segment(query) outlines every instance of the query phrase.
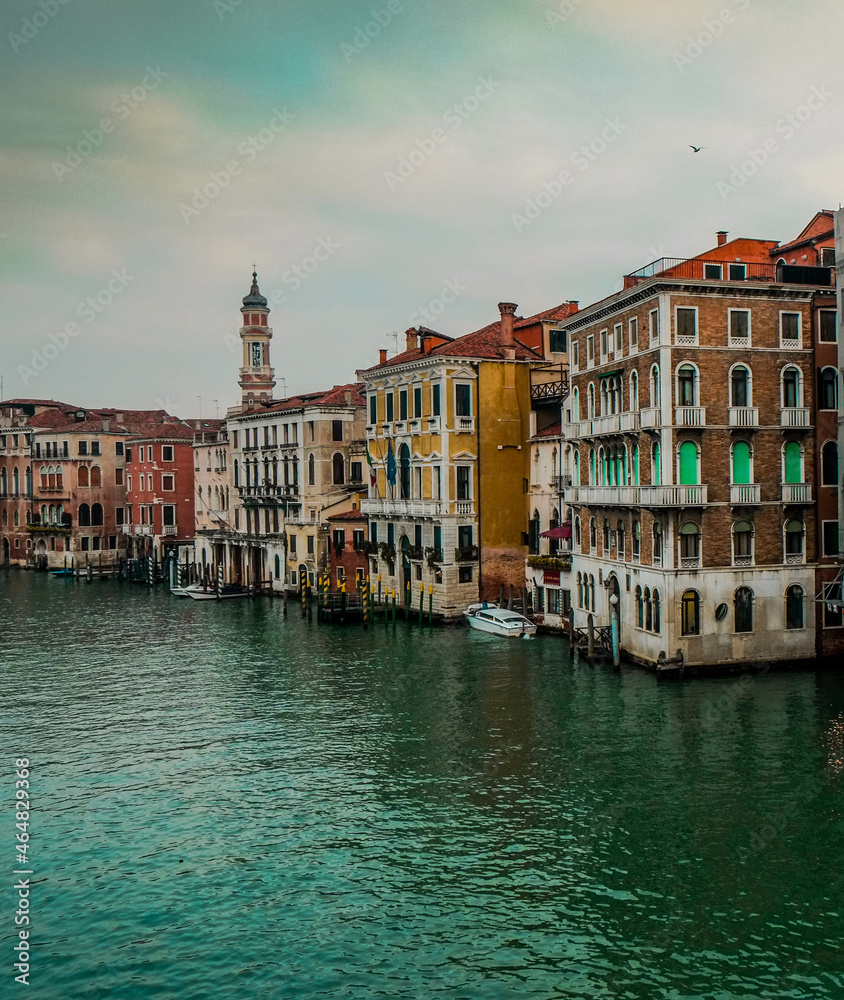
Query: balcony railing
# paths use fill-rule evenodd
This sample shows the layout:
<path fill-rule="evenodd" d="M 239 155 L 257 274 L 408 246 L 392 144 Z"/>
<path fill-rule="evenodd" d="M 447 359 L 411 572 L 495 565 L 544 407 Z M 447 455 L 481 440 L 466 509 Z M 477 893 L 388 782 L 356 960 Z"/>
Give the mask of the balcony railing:
<path fill-rule="evenodd" d="M 565 500 L 570 503 L 574 503 L 599 506 L 639 506 L 654 507 L 677 506 L 701 506 L 707 503 L 708 485 L 648 485 L 646 486 L 579 486 L 566 489 Z"/>
<path fill-rule="evenodd" d="M 786 427 L 799 427 L 806 428 L 810 426 L 810 412 L 808 408 L 802 407 L 789 407 L 781 409 L 781 426 Z"/>
<path fill-rule="evenodd" d="M 414 500 L 402 499 L 379 499 L 365 499 L 361 501 L 361 508 L 362 512 L 369 515 L 376 514 L 399 517 L 431 517 L 440 515 L 448 512 L 448 504 L 442 501 L 418 499 Z"/>
<path fill-rule="evenodd" d="M 475 545 L 455 549 L 455 561 L 459 562 L 476 561 L 479 556 L 479 548 Z"/>
<path fill-rule="evenodd" d="M 782 502 L 793 504 L 807 504 L 811 503 L 812 497 L 812 486 L 808 483 L 801 484 L 782 484 Z"/>
<path fill-rule="evenodd" d="M 657 407 L 646 407 L 641 409 L 640 414 L 640 423 L 642 428 L 658 428 L 662 426 L 661 408 Z"/>
<path fill-rule="evenodd" d="M 679 426 L 692 427 L 703 427 L 706 423 L 706 411 L 705 407 L 693 406 L 684 406 L 680 407 L 675 407 L 675 424 Z"/>
<path fill-rule="evenodd" d="M 474 433 L 475 429 L 475 418 L 471 416 L 457 416 L 455 419 L 455 432 L 459 433 L 463 432 Z"/>
<path fill-rule="evenodd" d="M 532 369 L 530 373 L 530 386 L 531 398 L 532 402 L 555 403 L 561 403 L 569 396 L 569 374 L 568 367 L 562 364 L 545 368 Z"/>
<path fill-rule="evenodd" d="M 680 569 L 695 569 L 700 567 L 700 555 L 695 555 L 691 556 L 680 556 Z"/>
<path fill-rule="evenodd" d="M 745 406 L 743 407 L 729 407 L 729 425 L 732 427 L 753 427 L 758 426 L 759 421 L 758 412 L 758 408 Z"/>
<path fill-rule="evenodd" d="M 178 532 L 176 525 L 164 525 L 161 533 L 165 536 L 176 536 Z"/>
<path fill-rule="evenodd" d="M 629 288 L 655 277 L 685 280 L 741 281 L 832 286 L 835 282 L 835 269 L 746 262 L 737 262 L 733 260 L 717 260 L 674 258 L 663 257 L 624 277 L 624 287 Z"/>
<path fill-rule="evenodd" d="M 639 431 L 640 421 L 640 412 L 626 411 L 614 414 L 609 414 L 574 422 L 567 426 L 567 437 L 574 439 L 634 432 Z"/>
<path fill-rule="evenodd" d="M 730 486 L 730 503 L 738 505 L 752 505 L 759 504 L 760 500 L 760 484 L 740 484 Z"/>

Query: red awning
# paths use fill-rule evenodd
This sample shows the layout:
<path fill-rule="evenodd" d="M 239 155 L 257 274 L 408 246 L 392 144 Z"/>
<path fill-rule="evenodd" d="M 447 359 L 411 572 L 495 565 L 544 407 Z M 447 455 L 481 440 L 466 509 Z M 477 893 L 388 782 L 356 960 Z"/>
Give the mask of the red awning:
<path fill-rule="evenodd" d="M 540 533 L 540 537 L 556 539 L 566 539 L 572 537 L 572 530 L 571 523 L 568 522 L 562 525 L 545 531 Z"/>

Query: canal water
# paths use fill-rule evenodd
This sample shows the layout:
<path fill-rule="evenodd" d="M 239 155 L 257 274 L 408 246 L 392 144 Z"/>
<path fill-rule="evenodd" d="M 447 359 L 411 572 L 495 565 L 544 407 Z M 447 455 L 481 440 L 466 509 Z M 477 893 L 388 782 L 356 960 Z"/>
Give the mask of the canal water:
<path fill-rule="evenodd" d="M 637 670 L 590 669 L 554 637 L 509 641 L 459 628 L 318 626 L 270 601 L 195 602 L 112 581 L 76 582 L 35 574 L 0 572 L 0 650 L 3 690 L 0 717 L 4 788 L 1 995 L 44 1000 L 252 1000 L 256 998 L 633 998 L 637 1000 L 839 1000 L 844 994 L 844 816 L 844 684 L 835 671 L 665 683 Z M 13 983 L 14 757 L 31 759 L 32 954 L 30 988 Z"/>

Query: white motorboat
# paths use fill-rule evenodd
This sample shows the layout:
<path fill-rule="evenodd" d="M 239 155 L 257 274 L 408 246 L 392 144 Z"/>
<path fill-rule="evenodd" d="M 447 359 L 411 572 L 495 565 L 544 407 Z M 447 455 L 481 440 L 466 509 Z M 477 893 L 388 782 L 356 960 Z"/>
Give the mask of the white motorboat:
<path fill-rule="evenodd" d="M 249 593 L 246 589 L 235 584 L 229 584 L 223 586 L 218 595 L 216 589 L 203 590 L 202 588 L 197 589 L 187 588 L 184 595 L 195 600 L 222 600 L 234 598 L 248 597 Z"/>
<path fill-rule="evenodd" d="M 202 584 L 193 584 L 185 587 L 179 586 L 169 588 L 172 595 L 179 597 L 188 597 L 191 591 L 202 591 Z"/>
<path fill-rule="evenodd" d="M 536 625 L 520 614 L 511 610 L 503 609 L 494 604 L 483 603 L 470 605 L 464 613 L 471 628 L 507 637 L 524 637 L 534 635 L 537 630 Z"/>

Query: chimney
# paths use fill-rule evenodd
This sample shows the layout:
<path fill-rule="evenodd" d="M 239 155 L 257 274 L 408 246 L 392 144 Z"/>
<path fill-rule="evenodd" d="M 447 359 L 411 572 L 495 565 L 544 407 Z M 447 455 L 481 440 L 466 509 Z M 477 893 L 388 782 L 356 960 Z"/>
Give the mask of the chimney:
<path fill-rule="evenodd" d="M 413 328 L 406 329 L 406 350 L 409 351 L 414 350 L 418 348 L 418 334 L 417 330 Z"/>
<path fill-rule="evenodd" d="M 110 418 L 103 418 L 102 425 L 104 434 L 108 434 L 110 431 Z"/>
<path fill-rule="evenodd" d="M 516 303 L 500 302 L 498 306 L 500 314 L 500 344 L 502 348 L 512 348 L 514 344 L 513 331 L 515 311 L 517 307 Z"/>
<path fill-rule="evenodd" d="M 387 360 L 387 349 L 379 349 L 379 364 L 381 365 L 386 364 Z"/>
<path fill-rule="evenodd" d="M 115 415 L 115 419 L 118 424 L 122 424 L 124 419 L 124 416 L 122 412 L 116 412 Z"/>
<path fill-rule="evenodd" d="M 345 404 L 348 406 L 352 404 L 352 391 L 348 388 L 344 390 L 344 394 Z"/>
<path fill-rule="evenodd" d="M 716 235 L 717 241 L 717 246 L 723 246 L 727 243 L 728 233 L 727 231 L 718 231 Z"/>

